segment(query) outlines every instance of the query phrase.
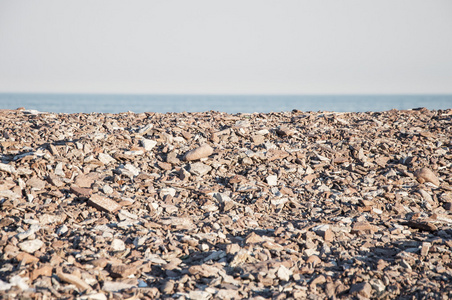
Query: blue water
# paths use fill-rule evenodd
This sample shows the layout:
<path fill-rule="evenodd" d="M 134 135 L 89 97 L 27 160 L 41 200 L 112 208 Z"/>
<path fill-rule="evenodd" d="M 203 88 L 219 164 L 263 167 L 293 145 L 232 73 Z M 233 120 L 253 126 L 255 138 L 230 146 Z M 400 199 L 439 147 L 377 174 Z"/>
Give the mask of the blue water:
<path fill-rule="evenodd" d="M 93 112 L 114 113 L 131 111 L 136 113 L 145 112 L 187 112 L 220 111 L 230 113 L 275 112 L 288 111 L 295 109 L 303 111 L 325 111 L 348 112 L 383 111 L 394 109 L 408 109 L 422 107 L 430 109 L 445 109 L 452 108 L 452 95 L 298 95 L 289 96 L 267 95 L 158 95 L 97 95 L 75 94 L 12 94 L 0 93 L 0 109 L 15 109 L 19 107 L 41 111 L 61 113 L 89 113 Z"/>

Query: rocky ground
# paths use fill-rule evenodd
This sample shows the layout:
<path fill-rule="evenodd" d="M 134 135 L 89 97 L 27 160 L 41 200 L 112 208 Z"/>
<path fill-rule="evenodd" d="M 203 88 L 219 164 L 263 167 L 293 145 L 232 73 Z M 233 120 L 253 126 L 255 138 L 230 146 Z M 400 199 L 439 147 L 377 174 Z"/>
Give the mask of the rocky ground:
<path fill-rule="evenodd" d="M 0 173 L 0 298 L 11 299 L 226 299 L 452 299 L 452 177 L 452 110 L 432 111 L 425 109 L 369 113 L 291 112 L 262 114 L 188 113 L 55 114 L 20 109 L 0 111 L 1 154 Z"/>

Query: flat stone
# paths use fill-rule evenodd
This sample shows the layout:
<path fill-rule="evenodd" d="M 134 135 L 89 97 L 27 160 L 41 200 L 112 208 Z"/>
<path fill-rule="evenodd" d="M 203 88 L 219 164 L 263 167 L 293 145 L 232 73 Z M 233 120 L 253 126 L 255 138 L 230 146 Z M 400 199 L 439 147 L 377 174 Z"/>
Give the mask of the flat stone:
<path fill-rule="evenodd" d="M 108 164 L 116 162 L 116 159 L 111 156 L 108 154 L 103 153 L 99 153 L 98 156 L 98 160 L 102 162 L 103 164 L 108 165 Z"/>
<path fill-rule="evenodd" d="M 103 282 L 102 290 L 108 292 L 119 292 L 123 290 L 127 290 L 132 288 L 137 287 L 138 283 L 136 279 L 132 280 L 114 281 L 109 281 L 107 280 Z"/>
<path fill-rule="evenodd" d="M 355 222 L 352 228 L 352 233 L 363 234 L 368 234 L 376 231 L 377 230 L 375 226 L 366 221 L 358 221 L 360 222 Z"/>
<path fill-rule="evenodd" d="M 83 174 L 76 177 L 74 184 L 79 187 L 86 188 L 90 188 L 93 183 L 99 178 L 99 174 L 93 172 L 86 175 Z"/>
<path fill-rule="evenodd" d="M 25 264 L 35 264 L 39 262 L 39 258 L 36 257 L 28 253 L 24 252 L 20 252 L 16 257 L 16 260 L 20 261 Z M 6 254 L 6 251 L 5 252 Z"/>
<path fill-rule="evenodd" d="M 44 242 L 38 239 L 33 239 L 35 240 L 30 240 L 19 243 L 18 246 L 21 250 L 31 254 L 35 252 L 44 246 Z"/>
<path fill-rule="evenodd" d="M 211 298 L 212 296 L 213 295 L 209 293 L 204 291 L 196 290 L 194 291 L 190 291 L 188 297 L 189 295 L 189 299 L 194 300 L 207 300 Z"/>
<path fill-rule="evenodd" d="M 56 225 L 60 224 L 64 222 L 66 218 L 66 215 L 64 214 L 43 214 L 39 216 L 39 223 L 41 226 L 50 224 L 54 224 Z"/>
<path fill-rule="evenodd" d="M 421 221 L 411 220 L 406 224 L 410 227 L 425 231 L 433 232 L 438 230 L 437 226 L 431 222 L 425 221 Z"/>
<path fill-rule="evenodd" d="M 51 174 L 47 177 L 47 181 L 51 184 L 57 187 L 61 187 L 65 185 L 65 184 L 60 178 L 60 177 L 53 174 Z"/>
<path fill-rule="evenodd" d="M 79 187 L 75 185 L 71 185 L 70 190 L 73 193 L 77 196 L 79 197 L 88 198 L 90 197 L 92 193 L 92 189 L 88 188 Z"/>
<path fill-rule="evenodd" d="M 120 209 L 121 205 L 113 200 L 96 194 L 93 194 L 88 201 L 88 204 L 100 210 L 102 210 L 111 213 L 116 211 Z"/>
<path fill-rule="evenodd" d="M 143 147 L 146 151 L 151 151 L 157 144 L 157 142 L 153 140 L 146 139 L 142 138 L 144 139 L 141 139 L 141 143 Z"/>
<path fill-rule="evenodd" d="M 189 171 L 192 174 L 196 176 L 202 176 L 206 174 L 212 170 L 212 167 L 208 165 L 206 165 L 201 162 L 195 162 L 197 163 L 190 164 Z"/>
<path fill-rule="evenodd" d="M 203 277 L 212 277 L 218 275 L 219 269 L 215 267 L 205 264 L 201 264 L 203 265 L 199 265 L 191 266 L 188 270 L 188 272 L 192 275 L 199 275 Z"/>
<path fill-rule="evenodd" d="M 113 264 L 110 268 L 110 275 L 114 278 L 123 277 L 121 278 L 126 278 L 135 273 L 136 271 L 136 267 L 132 265 L 118 264 Z M 122 250 L 113 250 L 116 251 L 121 251 L 125 250 L 125 244 L 124 247 L 123 247 L 119 245 L 113 245 L 114 242 L 119 240 L 113 240 L 112 244 L 112 248 L 115 249 L 114 247 L 116 247 L 116 249 L 124 249 Z"/>
<path fill-rule="evenodd" d="M 45 182 L 39 178 L 33 177 L 28 180 L 27 180 L 26 184 L 31 188 L 36 190 L 40 190 L 45 188 Z"/>
<path fill-rule="evenodd" d="M 45 265 L 41 267 L 33 270 L 30 276 L 30 279 L 33 280 L 39 277 L 40 276 L 52 276 L 53 270 L 52 266 L 50 265 Z"/>

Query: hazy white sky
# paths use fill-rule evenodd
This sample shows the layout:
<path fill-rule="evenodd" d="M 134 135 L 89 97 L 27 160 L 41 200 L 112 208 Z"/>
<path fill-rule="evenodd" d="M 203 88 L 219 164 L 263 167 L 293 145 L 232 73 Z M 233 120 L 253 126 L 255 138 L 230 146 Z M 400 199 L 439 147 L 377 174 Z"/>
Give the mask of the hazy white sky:
<path fill-rule="evenodd" d="M 224 1 L 202 0 L 150 0 L 108 1 L 86 0 L 69 1 L 57 0 L 0 0 L 0 92 L 76 92 L 87 93 L 254 94 L 268 94 L 431 93 L 452 93 L 452 1 L 422 0 L 308 0 L 232 0 Z"/>

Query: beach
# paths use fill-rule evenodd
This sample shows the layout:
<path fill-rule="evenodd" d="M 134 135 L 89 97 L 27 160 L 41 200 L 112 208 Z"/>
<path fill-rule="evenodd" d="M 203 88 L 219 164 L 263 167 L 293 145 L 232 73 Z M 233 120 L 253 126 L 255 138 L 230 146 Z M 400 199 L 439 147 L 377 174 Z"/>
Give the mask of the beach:
<path fill-rule="evenodd" d="M 212 111 L 199 113 L 47 113 L 22 108 L 0 111 L 0 254 L 0 299 L 166 299 L 448 299 L 452 298 L 452 168 L 452 109 L 440 110 L 419 109 L 353 113 L 320 111 L 314 112 L 296 110 L 276 113 L 225 113 Z"/>

